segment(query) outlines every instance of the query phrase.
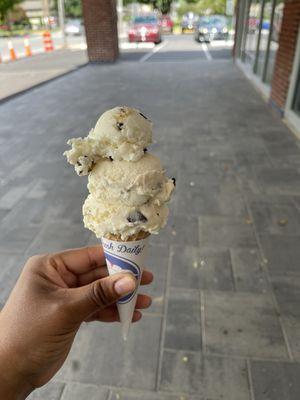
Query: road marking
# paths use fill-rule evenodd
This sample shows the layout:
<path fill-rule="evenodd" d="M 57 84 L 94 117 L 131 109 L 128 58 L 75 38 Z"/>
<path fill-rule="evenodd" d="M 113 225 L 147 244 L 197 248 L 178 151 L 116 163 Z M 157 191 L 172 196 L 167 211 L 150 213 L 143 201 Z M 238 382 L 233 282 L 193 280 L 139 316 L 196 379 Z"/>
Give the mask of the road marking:
<path fill-rule="evenodd" d="M 210 53 L 206 44 L 207 43 L 201 43 L 202 50 L 203 50 L 208 61 L 211 61 L 212 59 L 212 57 Z"/>
<path fill-rule="evenodd" d="M 151 52 L 146 53 L 143 57 L 140 58 L 139 62 L 145 62 L 147 60 L 160 50 L 167 45 L 168 41 L 166 41 L 154 47 Z"/>

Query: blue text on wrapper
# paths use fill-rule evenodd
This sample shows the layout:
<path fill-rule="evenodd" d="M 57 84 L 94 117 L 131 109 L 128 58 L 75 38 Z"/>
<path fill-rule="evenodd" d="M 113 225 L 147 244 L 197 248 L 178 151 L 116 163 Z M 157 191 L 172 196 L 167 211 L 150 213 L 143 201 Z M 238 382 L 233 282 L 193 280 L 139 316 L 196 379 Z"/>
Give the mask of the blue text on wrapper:
<path fill-rule="evenodd" d="M 127 271 L 132 273 L 135 277 L 137 281 L 139 281 L 141 273 L 139 266 L 132 261 L 120 256 L 117 256 L 112 254 L 106 250 L 104 251 L 106 259 L 112 264 L 118 267 L 124 271 L 124 272 Z M 118 301 L 118 304 L 123 304 L 127 303 L 133 298 L 135 294 L 137 289 L 135 291 L 122 298 Z"/>
<path fill-rule="evenodd" d="M 118 247 L 116 249 L 118 252 L 118 253 L 125 254 L 123 253 L 133 254 L 137 255 L 142 252 L 145 246 L 146 245 L 138 245 L 140 244 L 133 246 L 128 246 L 124 244 L 119 244 L 115 245 L 112 242 L 108 243 L 103 242 L 103 246 L 105 250 L 109 251 L 109 250 L 113 251 L 116 250 L 114 246 Z"/>

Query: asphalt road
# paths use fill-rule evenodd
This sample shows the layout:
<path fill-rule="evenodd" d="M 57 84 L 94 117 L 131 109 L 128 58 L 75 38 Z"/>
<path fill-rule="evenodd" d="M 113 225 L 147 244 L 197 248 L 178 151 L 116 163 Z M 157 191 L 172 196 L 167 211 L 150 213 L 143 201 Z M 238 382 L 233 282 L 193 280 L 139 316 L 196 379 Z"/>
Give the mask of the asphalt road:
<path fill-rule="evenodd" d="M 209 61 L 229 59 L 231 58 L 232 41 L 215 41 L 209 44 L 196 42 L 192 34 L 187 34 L 183 35 L 165 35 L 161 44 L 157 45 L 150 43 L 132 44 L 124 42 L 120 42 L 121 54 L 121 59 L 125 61 L 152 62 L 178 62 L 201 61 Z"/>

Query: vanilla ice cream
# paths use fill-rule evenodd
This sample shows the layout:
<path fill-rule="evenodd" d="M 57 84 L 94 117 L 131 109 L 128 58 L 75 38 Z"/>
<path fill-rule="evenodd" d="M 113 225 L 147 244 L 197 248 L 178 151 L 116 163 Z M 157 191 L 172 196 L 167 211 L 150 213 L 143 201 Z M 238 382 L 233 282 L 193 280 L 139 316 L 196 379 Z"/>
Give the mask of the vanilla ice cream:
<path fill-rule="evenodd" d="M 123 106 L 107 111 L 100 117 L 95 127 L 86 138 L 71 139 L 68 143 L 72 146 L 72 149 L 64 153 L 69 163 L 75 166 L 76 172 L 80 175 L 88 175 L 88 189 L 90 193 L 83 206 L 83 217 L 85 226 L 96 234 L 99 238 L 111 235 L 119 235 L 123 241 L 142 231 L 150 233 L 157 233 L 166 224 L 168 215 L 168 208 L 166 204 L 170 199 L 175 183 L 175 179 L 168 179 L 159 159 L 145 151 L 152 140 L 152 123 L 138 110 Z"/>
<path fill-rule="evenodd" d="M 68 143 L 72 148 L 64 153 L 67 157 L 68 162 L 74 166 L 78 175 L 87 175 L 95 164 L 102 158 L 109 158 L 115 160 L 137 161 L 142 157 L 146 148 L 152 141 L 152 122 L 143 114 L 138 110 L 124 106 L 120 106 L 107 111 L 99 118 L 94 129 L 90 131 L 87 137 L 83 138 L 74 138 L 69 140 Z"/>

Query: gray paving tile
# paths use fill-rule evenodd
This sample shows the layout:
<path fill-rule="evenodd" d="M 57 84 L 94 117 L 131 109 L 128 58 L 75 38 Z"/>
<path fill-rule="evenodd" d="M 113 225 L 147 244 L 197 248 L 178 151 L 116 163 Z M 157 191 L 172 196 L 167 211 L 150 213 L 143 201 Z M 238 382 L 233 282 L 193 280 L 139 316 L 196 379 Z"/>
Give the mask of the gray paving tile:
<path fill-rule="evenodd" d="M 212 292 L 205 292 L 205 325 L 206 345 L 209 352 L 228 355 L 233 355 L 245 357 L 255 357 L 273 359 L 271 358 L 284 360 L 288 358 L 284 340 L 280 325 L 270 295 L 263 294 Z"/>
<path fill-rule="evenodd" d="M 258 250 L 254 249 L 231 249 L 231 256 L 233 272 L 235 279 L 235 286 L 237 291 L 254 292 L 261 292 L 263 293 L 269 290 L 269 285 L 262 269 L 261 260 L 260 261 Z"/>
<path fill-rule="evenodd" d="M 281 194 L 300 195 L 300 173 L 294 168 L 271 168 L 269 169 L 264 169 L 257 171 L 257 175 L 260 183 L 264 189 L 267 194 Z"/>
<path fill-rule="evenodd" d="M 209 247 L 217 249 L 244 247 L 255 247 L 256 243 L 252 227 L 248 222 L 248 218 L 226 217 L 221 217 L 217 216 L 213 217 L 207 217 L 203 216 L 199 218 L 199 227 L 200 247 Z"/>
<path fill-rule="evenodd" d="M 286 333 L 288 342 L 291 350 L 292 355 L 294 360 L 299 362 L 300 360 L 300 322 L 299 317 L 294 317 L 290 315 L 286 316 L 283 314 L 281 317 L 282 322 Z"/>
<path fill-rule="evenodd" d="M 278 303 L 280 312 L 284 315 L 288 317 L 294 317 L 300 319 L 300 311 L 298 306 L 300 301 L 300 274 L 288 276 L 285 272 L 282 276 L 276 275 L 271 277 L 271 280 L 275 296 Z"/>
<path fill-rule="evenodd" d="M 218 400 L 224 399 L 239 400 L 250 400 L 248 387 L 246 367 L 245 361 L 236 359 L 225 358 L 210 356 L 204 356 L 200 353 L 170 352 L 172 351 L 164 351 L 160 389 L 164 391 L 179 391 L 192 394 L 196 393 L 201 396 Z"/>
<path fill-rule="evenodd" d="M 24 265 L 26 260 L 26 258 L 20 255 L 5 253 L 7 254 L 0 253 L 0 304 L 4 304 L 6 301 Z"/>
<path fill-rule="evenodd" d="M 169 394 L 162 392 L 152 392 L 124 390 L 120 390 L 116 389 L 117 390 L 112 390 L 109 400 L 141 400 L 139 399 L 148 400 L 204 400 L 203 397 L 178 394 Z"/>
<path fill-rule="evenodd" d="M 90 400 L 108 400 L 109 391 L 107 388 L 103 388 L 95 385 L 84 384 L 76 382 L 72 382 L 67 384 L 64 389 L 62 396 L 59 400 L 81 400 L 85 399 Z"/>
<path fill-rule="evenodd" d="M 295 363 L 267 362 L 256 362 L 254 360 L 251 364 L 251 372 L 253 384 L 255 400 L 299 400 L 300 386 L 299 378 L 300 370 L 300 364 Z"/>
<path fill-rule="evenodd" d="M 300 235 L 300 214 L 296 207 L 292 205 L 278 205 L 275 203 L 271 205 L 267 205 L 263 203 L 251 202 L 250 206 L 252 213 L 257 232 L 261 233 L 276 234 Z"/>
<path fill-rule="evenodd" d="M 295 273 L 299 272 L 300 249 L 299 242 L 299 237 L 288 236 L 282 235 L 260 235 L 259 238 L 267 263 L 269 269 L 271 274 L 278 274 L 280 275 L 286 273 Z"/>
<path fill-rule="evenodd" d="M 153 244 L 156 243 L 180 244 L 189 245 L 198 245 L 198 217 L 192 216 L 182 214 L 170 217 L 168 223 L 166 227 L 161 231 L 159 235 L 152 235 L 151 240 Z"/>
<path fill-rule="evenodd" d="M 28 199 L 23 199 L 3 219 L 0 224 L 0 252 L 17 253 L 23 253 L 28 247 L 40 229 L 44 219 L 45 210 L 48 206 L 44 203 L 39 201 L 31 201 Z"/>
<path fill-rule="evenodd" d="M 20 185 L 15 187 L 11 187 L 0 199 L 0 208 L 3 209 L 11 209 L 26 193 L 29 189 L 28 185 Z"/>
<path fill-rule="evenodd" d="M 143 316 L 143 320 L 131 327 L 131 331 L 127 342 L 123 342 L 119 324 L 104 324 L 94 323 L 82 326 L 75 340 L 73 347 L 63 368 L 58 374 L 57 378 L 65 382 L 76 381 L 87 384 L 103 385 L 151 390 L 155 390 L 156 372 L 159 354 L 159 342 L 161 326 L 161 318 L 157 316 L 149 316 Z"/>
<path fill-rule="evenodd" d="M 27 399 L 30 400 L 60 400 L 64 389 L 64 383 L 51 381 L 50 382 L 41 388 L 34 391 Z"/>
<path fill-rule="evenodd" d="M 81 223 L 75 223 L 64 221 L 64 220 L 47 223 L 45 223 L 33 242 L 27 251 L 27 255 L 39 254 L 40 253 L 50 252 L 61 251 L 68 248 L 77 247 L 81 247 L 85 246 L 89 236 L 89 232 L 85 229 Z"/>
<path fill-rule="evenodd" d="M 208 169 L 207 174 L 203 174 L 203 169 L 197 162 L 197 166 L 201 171 L 200 175 L 197 169 L 195 176 L 188 176 L 184 177 L 181 172 L 178 183 L 177 206 L 177 212 L 182 213 L 184 209 L 185 214 L 206 215 L 229 215 L 238 216 L 246 214 L 245 204 L 237 181 L 232 175 L 225 172 L 224 168 L 230 168 L 228 163 L 224 163 L 223 166 L 219 165 L 219 169 L 212 174 L 212 169 L 206 159 L 204 163 Z M 187 167 L 182 170 L 187 174 Z M 209 175 L 213 175 L 212 179 L 209 178 Z M 233 192 L 235 195 L 231 196 Z"/>
<path fill-rule="evenodd" d="M 149 250 L 147 258 L 145 262 L 145 267 L 151 271 L 154 275 L 154 280 L 152 284 L 148 286 L 145 286 L 139 290 L 142 292 L 148 294 L 152 297 L 152 306 L 146 311 L 152 313 L 163 313 L 164 303 L 165 299 L 166 279 L 167 275 L 169 258 L 169 254 L 170 250 L 168 245 L 159 245 L 151 244 L 151 237 L 150 242 Z"/>
<path fill-rule="evenodd" d="M 195 247 L 189 246 L 172 246 L 171 271 L 171 286 L 174 287 L 189 288 L 194 289 L 233 290 L 234 285 L 231 266 L 230 255 L 228 251 L 221 251 Z"/>
<path fill-rule="evenodd" d="M 201 327 L 200 304 L 200 294 L 198 290 L 189 290 L 173 288 L 169 291 L 168 300 L 168 308 L 166 320 L 166 325 L 164 347 L 177 350 L 193 350 L 200 351 L 201 347 Z"/>

